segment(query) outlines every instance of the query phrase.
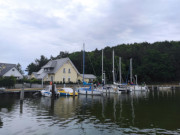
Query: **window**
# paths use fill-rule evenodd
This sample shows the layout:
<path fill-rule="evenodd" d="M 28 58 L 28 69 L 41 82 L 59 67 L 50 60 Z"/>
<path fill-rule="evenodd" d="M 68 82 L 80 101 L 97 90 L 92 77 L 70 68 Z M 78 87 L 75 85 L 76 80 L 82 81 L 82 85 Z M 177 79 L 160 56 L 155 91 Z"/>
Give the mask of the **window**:
<path fill-rule="evenodd" d="M 65 77 L 63 77 L 63 83 L 65 83 Z"/>
<path fill-rule="evenodd" d="M 69 68 L 68 73 L 71 73 L 71 70 Z"/>
<path fill-rule="evenodd" d="M 68 82 L 70 82 L 71 81 L 69 76 L 68 78 Z"/>
<path fill-rule="evenodd" d="M 12 71 L 15 71 L 15 69 L 12 69 Z"/>
<path fill-rule="evenodd" d="M 65 73 L 65 67 L 63 70 L 63 73 Z"/>
<path fill-rule="evenodd" d="M 51 80 L 53 83 L 53 76 L 51 76 Z"/>

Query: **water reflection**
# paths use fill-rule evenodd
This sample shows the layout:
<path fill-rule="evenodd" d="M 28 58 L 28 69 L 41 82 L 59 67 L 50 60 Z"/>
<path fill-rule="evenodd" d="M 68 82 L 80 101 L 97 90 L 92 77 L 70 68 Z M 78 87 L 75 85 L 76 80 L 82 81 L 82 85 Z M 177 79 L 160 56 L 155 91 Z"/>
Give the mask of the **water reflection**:
<path fill-rule="evenodd" d="M 139 92 L 134 92 L 127 94 L 106 94 L 102 96 L 79 95 L 78 97 L 60 97 L 54 100 L 48 97 L 26 98 L 24 99 L 23 104 L 19 104 L 19 98 L 1 98 L 0 107 L 0 134 L 10 134 L 13 132 L 20 134 L 59 134 L 57 133 L 66 134 L 132 134 L 157 134 L 172 134 L 176 134 L 180 133 L 180 115 L 180 91 L 170 90 L 172 91 L 161 91 Z M 21 130 L 22 128 L 26 130 L 23 133 Z M 12 132 L 6 132 L 10 128 Z"/>

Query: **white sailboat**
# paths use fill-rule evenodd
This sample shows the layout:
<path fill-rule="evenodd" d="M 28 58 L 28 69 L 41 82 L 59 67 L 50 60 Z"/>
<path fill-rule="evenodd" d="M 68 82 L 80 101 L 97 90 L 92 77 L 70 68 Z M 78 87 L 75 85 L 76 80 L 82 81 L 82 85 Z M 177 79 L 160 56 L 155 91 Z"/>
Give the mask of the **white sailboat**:
<path fill-rule="evenodd" d="M 132 84 L 133 81 L 132 80 L 133 76 L 132 78 L 133 74 L 132 76 L 132 57 L 130 60 L 130 87 L 132 90 L 133 91 L 148 91 L 148 87 L 144 84 L 144 86 L 140 85 L 138 85 L 137 80 L 137 75 L 135 75 L 136 77 L 136 84 Z"/>
<path fill-rule="evenodd" d="M 127 93 L 131 91 L 132 91 L 130 87 L 127 86 L 127 84 L 122 84 L 122 80 L 121 69 L 121 57 L 119 57 L 119 76 L 120 80 L 118 84 L 115 80 L 114 67 L 114 49 L 113 51 L 113 72 L 112 70 L 113 74 L 113 84 L 117 87 L 116 90 L 117 88 L 116 92 L 119 93 Z"/>
<path fill-rule="evenodd" d="M 93 84 L 86 83 L 84 80 L 85 66 L 85 46 L 83 43 L 83 87 L 77 89 L 79 90 L 77 90 L 79 94 L 92 95 L 100 95 L 103 93 L 98 89 L 92 88 L 92 86 Z M 85 85 L 88 87 L 84 87 Z"/>
<path fill-rule="evenodd" d="M 112 84 L 113 85 L 105 85 L 106 81 L 105 78 L 105 74 L 103 68 L 103 49 L 102 52 L 102 87 L 97 89 L 100 89 L 98 90 L 104 93 L 117 93 L 117 89 L 118 89 L 116 85 Z M 112 72 L 114 72 L 113 70 Z M 114 76 L 113 77 L 114 79 Z"/>

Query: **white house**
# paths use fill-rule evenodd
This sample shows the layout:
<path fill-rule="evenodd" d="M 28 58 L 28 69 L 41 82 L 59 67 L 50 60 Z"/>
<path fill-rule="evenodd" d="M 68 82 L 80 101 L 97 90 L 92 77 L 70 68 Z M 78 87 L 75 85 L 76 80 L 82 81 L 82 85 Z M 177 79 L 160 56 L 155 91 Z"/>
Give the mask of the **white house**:
<path fill-rule="evenodd" d="M 0 63 L 0 77 L 8 77 L 13 76 L 17 78 L 18 79 L 24 78 L 23 77 L 23 76 L 17 69 L 16 64 L 2 63 Z"/>

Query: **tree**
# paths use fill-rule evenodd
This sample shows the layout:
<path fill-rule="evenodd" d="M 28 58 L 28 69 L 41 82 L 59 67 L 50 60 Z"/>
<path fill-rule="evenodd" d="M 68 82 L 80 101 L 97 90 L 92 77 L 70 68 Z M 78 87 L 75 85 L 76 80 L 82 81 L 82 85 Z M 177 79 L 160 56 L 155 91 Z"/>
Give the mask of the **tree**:
<path fill-rule="evenodd" d="M 38 72 L 41 68 L 43 66 L 48 63 L 49 59 L 47 59 L 43 54 L 42 56 L 41 54 L 40 59 L 36 59 L 34 64 L 33 62 L 27 66 L 26 70 L 28 71 L 28 75 L 31 75 L 33 71 L 34 72 Z"/>
<path fill-rule="evenodd" d="M 18 71 L 22 74 L 24 74 L 24 73 L 20 64 L 18 62 L 17 66 L 16 66 Z"/>

